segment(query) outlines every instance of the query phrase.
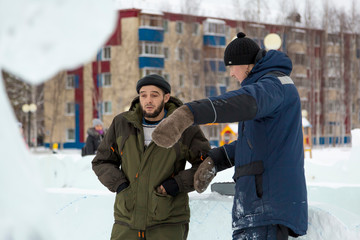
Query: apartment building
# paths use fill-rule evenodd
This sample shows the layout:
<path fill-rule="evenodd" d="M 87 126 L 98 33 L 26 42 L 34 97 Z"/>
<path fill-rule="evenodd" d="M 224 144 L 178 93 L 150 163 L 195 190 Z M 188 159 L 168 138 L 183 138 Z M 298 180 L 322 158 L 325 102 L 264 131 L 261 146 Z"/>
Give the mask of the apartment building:
<path fill-rule="evenodd" d="M 90 127 L 92 118 L 101 118 L 108 127 L 115 116 L 128 109 L 132 99 L 138 95 L 135 90 L 136 82 L 143 76 L 153 73 L 162 74 L 172 87 L 172 94 L 185 102 L 218 95 L 227 91 L 239 88 L 238 82 L 230 78 L 223 62 L 223 53 L 226 46 L 238 32 L 242 31 L 264 48 L 263 40 L 268 33 L 277 33 L 282 39 L 282 45 L 279 50 L 286 52 L 292 60 L 294 68 L 292 76 L 301 96 L 302 108 L 308 112 L 308 118 L 312 125 L 313 139 L 315 144 L 343 144 L 350 143 L 351 129 L 360 127 L 360 88 L 359 84 L 360 48 L 359 36 L 350 33 L 330 34 L 323 30 L 300 27 L 240 21 L 166 12 L 151 12 L 138 9 L 120 10 L 116 30 L 92 61 L 78 68 L 61 73 L 45 84 L 44 106 L 46 141 L 48 146 L 55 142 L 61 143 L 64 148 L 81 148 L 86 138 L 86 130 Z M 213 146 L 219 145 L 219 134 L 224 125 L 220 124 L 202 126 Z"/>

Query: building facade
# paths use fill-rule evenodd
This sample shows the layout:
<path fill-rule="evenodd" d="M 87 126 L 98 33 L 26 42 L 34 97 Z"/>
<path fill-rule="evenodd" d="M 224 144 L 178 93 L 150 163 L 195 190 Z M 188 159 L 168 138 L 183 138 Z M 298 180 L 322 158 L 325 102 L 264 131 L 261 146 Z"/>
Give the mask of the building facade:
<path fill-rule="evenodd" d="M 137 96 L 135 88 L 137 80 L 148 74 L 156 73 L 164 76 L 172 87 L 172 94 L 185 102 L 218 95 L 227 91 L 239 88 L 238 81 L 230 78 L 223 61 L 223 53 L 226 46 L 238 32 L 242 31 L 264 48 L 263 40 L 268 33 L 277 33 L 282 39 L 282 45 L 279 50 L 286 52 L 292 60 L 294 69 L 291 76 L 300 93 L 303 110 L 307 111 L 309 120 L 312 125 L 313 141 L 317 145 L 346 144 L 351 142 L 351 129 L 360 127 L 360 88 L 359 84 L 360 62 L 360 35 L 345 33 L 329 34 L 325 30 L 283 25 L 265 24 L 243 21 L 239 21 L 165 12 L 147 12 L 140 9 L 119 10 L 117 26 L 114 33 L 92 61 L 76 69 L 60 73 L 45 84 L 44 106 L 46 142 L 48 146 L 54 143 L 60 143 L 65 148 L 81 148 L 86 140 L 86 132 L 93 118 L 101 118 L 107 127 L 116 115 L 128 109 L 133 98 Z M 213 146 L 219 145 L 220 131 L 224 126 L 220 124 L 202 126 Z"/>

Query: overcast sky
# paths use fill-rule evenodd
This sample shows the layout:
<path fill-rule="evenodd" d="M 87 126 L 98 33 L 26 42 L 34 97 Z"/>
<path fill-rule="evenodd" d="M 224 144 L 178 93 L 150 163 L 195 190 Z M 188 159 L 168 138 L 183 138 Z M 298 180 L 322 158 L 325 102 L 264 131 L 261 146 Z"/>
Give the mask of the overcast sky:
<path fill-rule="evenodd" d="M 251 14 L 251 12 L 257 11 L 258 1 L 260 4 L 260 22 L 264 22 L 275 23 L 279 22 L 279 18 L 285 18 L 287 13 L 294 9 L 296 9 L 303 16 L 306 3 L 306 0 L 115 0 L 117 8 L 139 8 L 149 10 L 154 10 L 176 12 L 184 12 L 184 8 L 188 8 L 195 5 L 193 4 L 200 3 L 195 15 L 201 15 L 205 16 L 241 20 L 246 20 L 245 14 Z M 356 7 L 358 14 L 360 11 L 360 0 L 308 0 L 312 5 L 311 9 L 314 14 L 315 20 L 320 20 L 324 2 L 328 2 L 329 6 L 334 6 L 338 9 L 343 9 L 346 13 L 350 14 L 352 6 L 352 2 L 355 1 L 357 5 Z"/>

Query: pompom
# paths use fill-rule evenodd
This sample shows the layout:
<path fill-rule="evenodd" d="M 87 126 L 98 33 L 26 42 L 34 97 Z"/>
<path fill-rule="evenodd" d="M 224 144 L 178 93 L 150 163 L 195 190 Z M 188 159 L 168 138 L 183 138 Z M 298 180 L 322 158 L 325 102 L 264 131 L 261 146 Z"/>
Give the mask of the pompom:
<path fill-rule="evenodd" d="M 246 36 L 243 32 L 239 32 L 237 35 L 238 38 L 244 38 Z"/>

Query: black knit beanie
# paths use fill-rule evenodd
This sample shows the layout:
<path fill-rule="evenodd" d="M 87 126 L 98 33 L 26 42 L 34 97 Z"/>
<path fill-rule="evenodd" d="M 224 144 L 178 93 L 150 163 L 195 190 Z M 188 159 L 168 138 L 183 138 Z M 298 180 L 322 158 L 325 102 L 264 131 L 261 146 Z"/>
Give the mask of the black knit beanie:
<path fill-rule="evenodd" d="M 164 91 L 166 93 L 164 94 L 172 92 L 171 91 L 171 87 L 169 83 L 161 76 L 156 74 L 150 74 L 152 75 L 148 75 L 140 79 L 137 83 L 136 88 L 138 94 L 142 86 L 150 85 L 154 85 L 158 87 Z"/>
<path fill-rule="evenodd" d="M 260 49 L 260 48 L 257 43 L 252 40 L 252 39 L 245 37 L 246 36 L 243 32 L 239 32 L 236 38 L 229 43 L 225 50 L 224 55 L 224 62 L 226 66 L 233 65 L 243 65 L 254 64 L 255 62 L 256 56 Z"/>

